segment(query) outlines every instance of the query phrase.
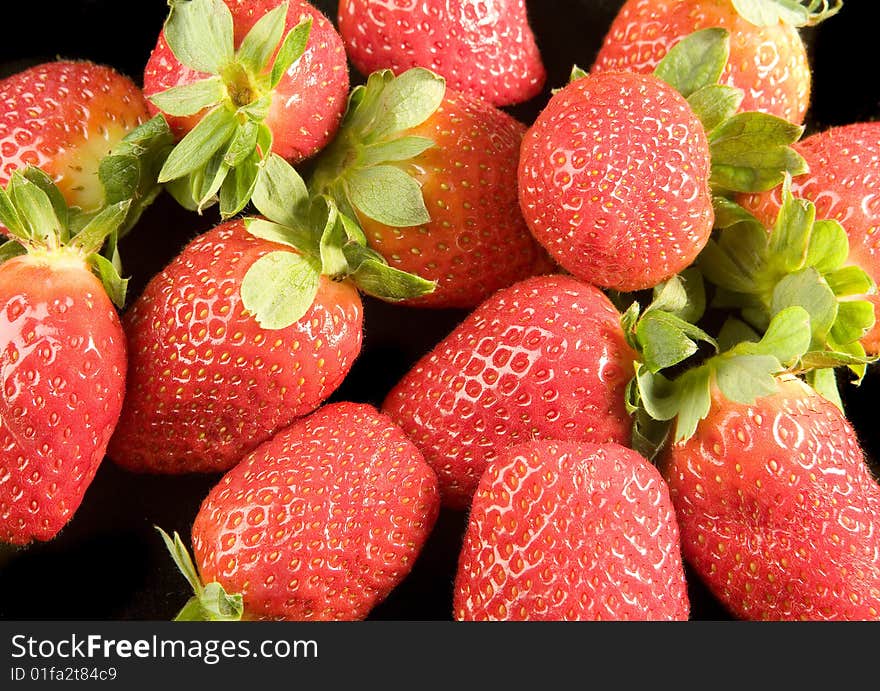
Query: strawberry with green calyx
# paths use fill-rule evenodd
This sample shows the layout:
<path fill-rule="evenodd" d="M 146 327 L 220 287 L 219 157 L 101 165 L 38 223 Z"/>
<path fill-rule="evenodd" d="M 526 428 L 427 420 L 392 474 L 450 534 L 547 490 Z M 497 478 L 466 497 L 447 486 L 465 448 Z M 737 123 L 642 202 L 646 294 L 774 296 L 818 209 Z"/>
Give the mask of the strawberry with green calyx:
<path fill-rule="evenodd" d="M 55 60 L 31 67 L 0 80 L 0 144 L 3 152 L 0 185 L 7 185 L 14 171 L 30 165 L 38 167 L 49 176 L 69 207 L 70 230 L 74 232 L 104 209 L 124 200 L 129 202 L 128 218 L 117 231 L 121 236 L 132 226 L 161 189 L 156 179 L 171 142 L 171 135 L 162 119 L 149 121 L 148 105 L 140 89 L 127 77 L 106 66 L 86 61 Z"/>
<path fill-rule="evenodd" d="M 295 249 L 295 253 L 280 249 L 261 258 L 245 273 L 242 285 L 242 303 L 263 327 L 273 329 L 284 328 L 301 318 L 313 301 L 322 275 L 336 281 L 350 280 L 361 292 L 389 302 L 397 302 L 429 295 L 436 287 L 435 283 L 390 266 L 382 256 L 368 247 L 362 229 L 347 216 L 339 211 L 331 197 L 309 197 L 305 186 L 297 172 L 279 157 L 267 163 L 274 185 L 271 190 L 257 189 L 253 201 L 263 217 L 250 217 L 245 220 L 246 229 L 254 236 Z"/>
<path fill-rule="evenodd" d="M 836 14 L 844 4 L 839 0 L 719 0 L 627 0 L 622 5 L 608 32 L 591 69 L 593 73 L 624 70 L 649 74 L 678 42 L 695 31 L 714 27 L 726 29 L 735 39 L 731 46 L 731 57 L 721 77 L 722 83 L 743 92 L 743 109 L 768 113 L 797 124 L 803 123 L 809 104 L 812 82 L 808 55 L 798 27 L 812 26 Z"/>
<path fill-rule="evenodd" d="M 794 195 L 814 202 L 817 219 L 833 219 L 843 224 L 849 241 L 849 255 L 846 262 L 865 269 L 875 283 L 880 279 L 880 198 L 877 194 L 877 182 L 880 177 L 880 122 L 860 122 L 832 128 L 812 134 L 797 143 L 795 147 L 808 163 L 810 171 L 792 179 L 791 190 Z M 765 193 L 738 196 L 736 201 L 767 226 L 772 225 L 779 214 L 783 199 L 783 186 Z M 875 319 L 875 326 L 861 341 L 866 351 L 873 355 L 880 353 L 880 319 Z M 874 304 L 875 315 L 880 314 L 880 292 L 864 296 Z"/>
<path fill-rule="evenodd" d="M 737 113 L 742 94 L 717 82 L 728 59 L 730 42 L 727 30 L 709 29 L 694 33 L 677 44 L 649 76 L 628 72 L 606 72 L 581 76 L 557 91 L 524 137 L 519 170 L 519 199 L 531 232 L 561 266 L 579 278 L 607 289 L 628 292 L 652 288 L 691 265 L 710 237 L 714 219 L 714 202 L 740 190 L 767 190 L 779 184 L 786 173 L 803 173 L 805 161 L 789 146 L 800 137 L 804 128 L 763 113 Z"/>
<path fill-rule="evenodd" d="M 69 209 L 60 191 L 38 167 L 15 169 L 5 190 L 0 189 L 0 220 L 12 239 L 0 246 L 0 309 L 5 323 L 0 338 L 2 364 L 0 422 L 0 541 L 24 546 L 33 540 L 51 540 L 72 519 L 105 454 L 106 446 L 119 417 L 125 389 L 126 343 L 115 305 L 124 305 L 126 281 L 118 274 L 118 265 L 100 253 L 108 238 L 115 234 L 127 216 L 129 201 L 121 201 L 98 212 L 75 234 L 71 232 Z"/>
<path fill-rule="evenodd" d="M 247 456 L 218 482 L 202 503 L 192 525 L 192 544 L 196 567 L 179 537 L 161 533 L 175 561 L 196 593 L 178 615 L 177 620 L 361 620 L 408 575 L 438 517 L 439 503 L 436 477 L 411 441 L 385 416 L 369 405 L 342 402 L 328 405 L 279 432 Z"/>
<path fill-rule="evenodd" d="M 706 279 L 718 288 L 713 303 L 728 310 L 737 310 L 745 322 L 759 332 L 763 332 L 775 314 L 796 304 L 809 312 L 812 337 L 810 349 L 802 358 L 802 367 L 825 382 L 828 375 L 816 375 L 815 370 L 849 365 L 860 381 L 872 359 L 867 356 L 861 341 L 874 327 L 874 306 L 865 297 L 877 291 L 874 282 L 865 271 L 849 262 L 850 249 L 847 233 L 837 220 L 816 220 L 815 204 L 807 200 L 795 198 L 791 191 L 791 178 L 787 176 L 783 186 L 782 203 L 773 227 L 768 230 L 754 217 L 733 202 L 727 202 L 723 213 L 718 216 L 719 236 L 708 243 L 698 260 L 698 266 Z"/>
<path fill-rule="evenodd" d="M 366 84 L 352 90 L 349 107 L 337 138 L 316 160 L 309 186 L 313 193 L 332 198 L 342 213 L 361 227 L 369 245 L 394 267 L 438 283 L 434 293 L 408 303 L 428 307 L 473 307 L 499 289 L 535 273 L 544 253 L 528 232 L 517 201 L 516 170 L 524 126 L 509 115 L 479 99 L 447 88 L 444 79 L 425 69 L 413 68 L 396 77 L 388 70 L 372 73 Z"/>
<path fill-rule="evenodd" d="M 277 156 L 268 161 L 275 187 L 269 195 L 258 189 L 253 202 L 266 216 L 226 221 L 196 238 L 152 280 L 123 318 L 130 346 L 128 390 L 119 428 L 110 442 L 109 455 L 120 465 L 134 471 L 171 474 L 226 471 L 253 448 L 296 419 L 313 411 L 341 384 L 361 349 L 363 309 L 358 290 L 390 301 L 431 291 L 433 284 L 390 267 L 363 244 L 363 238 L 325 199 L 310 199 L 301 179 L 290 165 Z"/>
<path fill-rule="evenodd" d="M 481 478 L 471 508 L 455 580 L 454 615 L 457 620 L 479 621 L 494 620 L 646 620 L 687 621 L 689 614 L 689 600 L 675 515 L 667 487 L 658 470 L 636 452 L 620 445 L 542 440 L 519 444 L 503 452 L 489 465 Z"/>
<path fill-rule="evenodd" d="M 277 155 L 294 164 L 311 156 L 328 143 L 339 125 L 348 89 L 348 75 L 342 41 L 327 18 L 305 0 L 244 2 L 237 0 L 170 0 L 170 12 L 144 72 L 144 90 L 153 108 L 165 114 L 173 130 L 181 139 L 160 170 L 159 179 L 185 208 L 201 211 L 219 201 L 221 217 L 228 218 L 243 210 L 258 186 L 272 188 L 271 169 L 265 162 Z"/>

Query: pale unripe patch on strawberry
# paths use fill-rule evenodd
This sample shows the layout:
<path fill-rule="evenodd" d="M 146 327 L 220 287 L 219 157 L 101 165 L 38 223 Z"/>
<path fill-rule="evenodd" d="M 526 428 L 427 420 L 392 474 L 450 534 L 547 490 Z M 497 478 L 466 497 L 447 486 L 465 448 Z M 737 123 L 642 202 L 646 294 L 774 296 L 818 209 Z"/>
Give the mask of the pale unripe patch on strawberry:
<path fill-rule="evenodd" d="M 127 134 L 149 118 L 147 104 L 140 90 L 131 79 L 106 66 L 84 61 L 59 60 L 29 68 L 0 81 L 0 100 L 5 104 L 0 120 L 0 153 L 4 162 L 0 174 L 0 185 L 6 186 L 13 170 L 29 165 L 38 166 L 53 178 L 68 204 L 90 212 L 98 211 L 104 202 L 104 190 L 98 182 L 98 171 L 101 163 Z"/>

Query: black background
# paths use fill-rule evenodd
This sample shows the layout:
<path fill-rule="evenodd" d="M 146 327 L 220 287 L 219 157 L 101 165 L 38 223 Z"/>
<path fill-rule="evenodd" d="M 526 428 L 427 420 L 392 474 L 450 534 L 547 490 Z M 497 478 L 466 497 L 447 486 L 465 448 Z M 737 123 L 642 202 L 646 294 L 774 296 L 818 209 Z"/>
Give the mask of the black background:
<path fill-rule="evenodd" d="M 74 519 L 55 540 L 21 549 L 0 548 L 0 619 L 165 620 L 172 617 L 188 597 L 185 584 L 168 557 L 152 525 L 187 535 L 198 505 L 219 476 L 157 477 L 136 475 L 121 471 L 109 460 L 103 464 Z M 164 0 L 64 0 L 41 2 L 33 1 L 4 6 L 4 36 L 0 43 L 0 77 L 39 62 L 59 57 L 91 60 L 112 66 L 138 82 L 168 9 Z M 876 50 L 877 4 L 871 0 L 846 0 L 843 11 L 820 27 L 804 30 L 814 72 L 813 97 L 806 134 L 835 125 L 880 118 L 880 64 Z M 354 400 L 377 404 L 415 360 L 445 336 L 465 314 L 457 310 L 412 310 L 367 299 L 365 303 L 364 351 L 332 400 Z M 542 95 L 509 111 L 528 124 L 548 99 L 551 89 L 565 83 L 573 62 L 588 69 L 622 0 L 534 0 L 528 3 L 530 18 L 550 77 Z M 371 619 L 442 620 L 451 618 L 452 585 L 465 515 L 445 510 L 411 575 L 371 615 Z M 184 211 L 162 194 L 122 244 L 123 261 L 130 279 L 130 300 L 135 298 L 149 278 L 163 267 L 186 242 L 218 221 L 210 212 L 202 218 Z M 875 423 L 880 377 L 872 370 L 861 387 L 844 386 L 846 407 L 870 458 L 880 458 L 880 431 Z M 691 578 L 692 619 L 726 620 L 727 614 L 695 579 Z M 313 3 L 334 19 L 337 2 L 320 1 Z"/>

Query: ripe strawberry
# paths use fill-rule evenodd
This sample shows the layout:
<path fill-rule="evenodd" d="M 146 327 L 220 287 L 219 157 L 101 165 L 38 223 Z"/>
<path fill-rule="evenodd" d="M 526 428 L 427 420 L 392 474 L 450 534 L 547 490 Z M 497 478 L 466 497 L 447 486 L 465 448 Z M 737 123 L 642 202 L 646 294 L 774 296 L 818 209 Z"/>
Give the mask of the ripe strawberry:
<path fill-rule="evenodd" d="M 482 98 L 497 106 L 513 105 L 531 99 L 540 93 L 546 80 L 546 72 L 529 22 L 524 0 L 454 0 L 450 2 L 390 3 L 379 0 L 340 0 L 338 11 L 338 25 L 351 62 L 364 76 L 384 68 L 398 74 L 412 67 L 424 67 L 445 78 L 450 88 Z"/>
<path fill-rule="evenodd" d="M 295 419 L 312 411 L 339 386 L 359 353 L 362 340 L 362 304 L 356 289 L 350 282 L 336 282 L 323 275 L 315 286 L 315 295 L 302 317 L 281 329 L 264 328 L 242 302 L 241 288 L 248 270 L 262 257 L 290 248 L 250 235 L 241 219 L 225 222 L 194 239 L 162 272 L 152 278 L 141 295 L 122 317 L 129 344 L 129 381 L 118 430 L 111 440 L 109 453 L 115 462 L 131 470 L 169 473 L 226 471 L 249 451 Z"/>
<path fill-rule="evenodd" d="M 671 446 L 660 463 L 679 519 L 683 555 L 716 596 L 736 617 L 751 619 L 859 620 L 880 618 L 880 566 L 876 557 L 880 548 L 880 488 L 867 467 L 856 434 L 840 409 L 796 378 L 783 379 L 777 391 L 758 398 L 750 404 L 734 403 L 713 388 L 711 409 L 692 437 Z"/>
<path fill-rule="evenodd" d="M 734 0 L 626 0 L 608 31 L 590 72 L 628 70 L 649 74 L 674 45 L 692 32 L 711 27 L 725 28 L 735 38 L 731 44 L 731 57 L 721 82 L 744 91 L 744 110 L 765 112 L 797 124 L 802 124 L 809 105 L 811 90 L 811 74 L 806 50 L 797 26 L 816 23 L 835 13 L 841 3 L 817 13 L 805 8 L 781 8 L 782 3 L 761 2 L 748 4 Z"/>
<path fill-rule="evenodd" d="M 391 266 L 437 282 L 436 291 L 409 303 L 429 307 L 472 308 L 498 289 L 534 274 L 544 254 L 528 231 L 517 201 L 517 163 L 525 126 L 502 111 L 477 98 L 445 88 L 443 80 L 425 69 L 415 68 L 395 78 L 389 70 L 372 74 L 365 87 L 355 88 L 346 118 L 335 142 L 318 157 L 309 188 L 334 199 L 342 211 L 361 225 L 370 247 L 384 256 Z"/>
<path fill-rule="evenodd" d="M 188 2 L 175 1 L 144 71 L 144 89 L 154 112 L 163 112 L 177 136 L 183 137 L 161 171 L 160 182 L 175 182 L 169 189 L 186 208 L 201 209 L 219 200 L 223 217 L 233 216 L 244 208 L 265 171 L 262 164 L 272 152 L 294 164 L 314 155 L 333 138 L 343 114 L 349 85 L 348 70 L 343 42 L 328 18 L 305 0 L 192 0 Z"/>
<path fill-rule="evenodd" d="M 34 66 L 0 80 L 0 186 L 8 184 L 13 171 L 31 165 L 41 168 L 53 179 L 68 204 L 90 213 L 106 205 L 105 192 L 98 174 L 101 163 L 129 132 L 149 119 L 147 104 L 140 89 L 128 78 L 109 67 L 86 61 L 59 60 Z"/>
<path fill-rule="evenodd" d="M 415 447 L 396 425 L 370 405 L 343 402 L 327 405 L 275 435 L 225 475 L 204 500 L 192 526 L 192 541 L 198 575 L 179 538 L 173 541 L 163 534 L 173 556 L 197 593 L 177 619 L 234 618 L 300 620 L 362 620 L 409 573 L 440 511 L 436 478 Z M 218 611 L 217 602 L 232 603 L 233 617 Z"/>
<path fill-rule="evenodd" d="M 0 188 L 0 219 L 14 240 L 3 245 L 4 264 L 0 265 L 0 358 L 2 362 L 0 409 L 0 541 L 20 545 L 54 538 L 73 517 L 104 456 L 108 440 L 118 420 L 124 394 L 126 367 L 125 338 L 109 290 L 121 305 L 125 288 L 117 276 L 112 278 L 112 263 L 96 254 L 106 238 L 125 218 L 128 208 L 126 201 L 105 209 L 76 236 L 71 237 L 68 224 L 69 212 L 60 192 L 43 171 L 27 166 L 15 170 L 5 191 Z M 107 291 L 93 270 L 107 278 Z"/>
<path fill-rule="evenodd" d="M 519 167 L 519 199 L 531 232 L 561 266 L 579 278 L 605 288 L 628 292 L 654 287 L 691 265 L 709 238 L 714 222 L 713 195 L 726 190 L 767 189 L 781 181 L 784 169 L 802 172 L 802 161 L 786 146 L 799 137 L 803 129 L 759 113 L 736 114 L 740 94 L 715 83 L 727 59 L 729 36 L 723 29 L 711 29 L 696 33 L 678 44 L 651 76 L 629 72 L 604 72 L 576 77 L 554 95 L 524 136 Z"/>
<path fill-rule="evenodd" d="M 510 448 L 493 461 L 482 476 L 472 505 L 455 583 L 454 612 L 457 620 L 688 620 L 689 602 L 675 515 L 665 482 L 655 467 L 637 453 L 621 445 L 578 442 L 533 441 Z"/>
<path fill-rule="evenodd" d="M 508 446 L 533 439 L 550 438 L 628 444 L 631 422 L 624 403 L 624 388 L 633 371 L 634 354 L 625 341 L 619 314 L 605 295 L 596 288 L 564 275 L 532 277 L 496 293 L 471 313 L 456 329 L 418 362 L 389 393 L 381 407 L 417 445 L 438 475 L 443 503 L 456 509 L 467 508 L 484 468 Z"/>
<path fill-rule="evenodd" d="M 797 197 L 809 200 L 814 203 L 817 218 L 838 220 L 845 230 L 849 239 L 849 257 L 847 261 L 863 269 L 875 283 L 880 282 L 880 198 L 876 192 L 880 179 L 880 122 L 863 122 L 837 127 L 815 133 L 794 145 L 807 162 L 810 172 L 792 178 L 791 192 Z M 780 210 L 783 192 L 781 187 L 767 193 L 739 196 L 739 202 L 766 225 L 771 225 Z M 880 354 L 880 318 L 874 327 L 861 341 L 868 354 Z M 880 315 L 880 296 L 876 292 L 863 297 L 874 304 L 875 315 Z"/>

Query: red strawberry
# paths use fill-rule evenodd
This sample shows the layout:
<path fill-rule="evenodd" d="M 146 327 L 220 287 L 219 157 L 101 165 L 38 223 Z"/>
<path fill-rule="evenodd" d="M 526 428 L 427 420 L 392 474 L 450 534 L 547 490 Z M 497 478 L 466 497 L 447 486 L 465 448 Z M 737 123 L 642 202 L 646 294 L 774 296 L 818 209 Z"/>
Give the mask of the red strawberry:
<path fill-rule="evenodd" d="M 795 12 L 789 7 L 787 15 L 778 7 L 746 7 L 746 3 L 737 3 L 730 0 L 626 0 L 609 30 L 592 67 L 592 73 L 621 69 L 650 74 L 674 45 L 692 32 L 711 27 L 725 28 L 734 38 L 731 44 L 731 58 L 722 78 L 723 83 L 741 89 L 744 94 L 743 109 L 773 114 L 798 125 L 803 122 L 809 103 L 811 88 L 811 73 L 805 46 L 796 25 L 818 22 L 832 13 L 814 15 L 804 7 Z M 752 10 L 742 17 L 737 6 Z M 769 21 L 760 15 L 761 10 L 771 13 Z"/>
<path fill-rule="evenodd" d="M 97 211 L 105 202 L 105 190 L 99 183 L 99 165 L 129 132 L 149 118 L 146 102 L 139 88 L 128 78 L 109 67 L 85 61 L 58 60 L 31 67 L 0 81 L 0 185 L 7 185 L 13 171 L 28 165 L 40 167 L 54 180 L 68 204 L 89 212 Z"/>
<path fill-rule="evenodd" d="M 740 94 L 715 82 L 727 60 L 729 37 L 723 29 L 708 29 L 682 40 L 650 76 L 631 72 L 607 72 L 578 76 L 556 92 L 524 136 L 519 167 L 519 194 L 522 211 L 533 234 L 559 264 L 578 278 L 611 289 L 627 292 L 654 287 L 691 265 L 709 238 L 714 222 L 713 193 L 744 188 L 767 189 L 781 182 L 784 169 L 802 172 L 802 161 L 786 147 L 801 135 L 802 128 L 759 113 L 736 114 Z"/>
<path fill-rule="evenodd" d="M 223 593 L 239 593 L 232 608 L 243 619 L 325 620 L 363 620 L 410 571 L 438 516 L 439 502 L 435 476 L 418 451 L 397 426 L 371 406 L 345 402 L 328 405 L 282 431 L 251 453 L 216 485 L 203 502 L 192 527 L 192 543 L 200 579 L 179 539 L 174 542 L 165 537 L 179 565 L 200 596 L 206 592 L 203 582 Z M 217 618 L 215 592 L 190 602 L 178 619 Z"/>
<path fill-rule="evenodd" d="M 625 292 L 654 286 L 690 265 L 709 238 L 714 220 L 709 182 L 710 154 L 702 124 L 681 95 L 659 78 L 626 73 L 608 73 L 576 80 L 557 92 L 525 136 L 520 165 L 520 195 L 522 207 L 532 232 L 564 268 L 584 280 Z"/>
<path fill-rule="evenodd" d="M 352 63 L 364 75 L 384 68 L 399 73 L 413 67 L 424 67 L 444 77 L 452 89 L 482 98 L 497 106 L 513 105 L 530 99 L 539 94 L 546 80 L 546 72 L 529 22 L 524 0 L 464 0 L 390 3 L 380 0 L 340 0 L 338 15 L 338 25 Z"/>
<path fill-rule="evenodd" d="M 517 200 L 517 164 L 525 126 L 502 111 L 477 98 L 445 88 L 442 79 L 418 67 L 396 78 L 388 71 L 372 74 L 366 86 L 354 91 L 348 113 L 335 143 L 318 157 L 310 189 L 333 197 L 342 210 L 360 223 L 369 244 L 394 267 L 438 282 L 436 291 L 409 303 L 429 307 L 472 308 L 498 289 L 534 274 L 544 254 L 527 229 Z"/>
<path fill-rule="evenodd" d="M 125 389 L 126 360 L 125 339 L 114 304 L 94 270 L 108 271 L 111 262 L 96 255 L 106 236 L 122 222 L 127 212 L 127 202 L 107 208 L 78 236 L 70 238 L 67 207 L 47 176 L 37 169 L 24 166 L 13 173 L 6 191 L 0 190 L 0 219 L 25 255 L 14 256 L 12 241 L 4 245 L 4 257 L 11 258 L 0 266 L 0 384 L 3 394 L 0 398 L 0 541 L 24 546 L 33 540 L 51 540 L 72 519 L 103 458 L 108 441 L 118 419 Z M 107 285 L 121 303 L 120 284 Z"/>
<path fill-rule="evenodd" d="M 341 39 L 329 19 L 309 3 L 302 0 L 195 0 L 175 3 L 144 71 L 144 89 L 154 112 L 164 112 L 178 137 L 190 133 L 172 153 L 159 178 L 162 182 L 179 181 L 171 190 L 185 206 L 201 209 L 219 199 L 224 218 L 237 214 L 250 199 L 262 163 L 271 151 L 294 164 L 312 156 L 333 138 L 344 111 L 349 82 L 345 51 Z"/>
<path fill-rule="evenodd" d="M 794 146 L 809 164 L 809 172 L 792 179 L 791 190 L 794 196 L 812 201 L 815 205 L 817 218 L 838 220 L 845 229 L 849 239 L 850 251 L 848 262 L 861 267 L 876 283 L 880 281 L 880 196 L 876 193 L 880 182 L 880 122 L 865 122 L 836 127 L 811 135 Z M 767 193 L 740 196 L 739 201 L 765 225 L 771 225 L 779 212 L 782 199 L 782 187 Z M 880 318 L 874 327 L 861 341 L 869 355 L 880 353 Z M 880 315 L 880 296 L 875 293 L 864 297 L 874 303 L 875 315 Z"/>
<path fill-rule="evenodd" d="M 880 618 L 880 522 L 880 488 L 868 469 L 855 432 L 840 409 L 795 378 L 783 379 L 777 392 L 757 398 L 752 404 L 732 402 L 713 388 L 711 408 L 693 436 L 670 447 L 661 464 L 679 520 L 684 557 L 721 602 L 737 617 L 751 619 L 859 620 Z"/>
<path fill-rule="evenodd" d="M 244 305 L 241 292 L 247 272 L 262 257 L 299 257 L 287 247 L 248 234 L 241 219 L 222 224 L 194 239 L 163 271 L 154 277 L 122 318 L 129 341 L 129 384 L 120 424 L 108 450 L 114 461 L 132 470 L 173 473 L 227 470 L 246 453 L 297 418 L 312 411 L 339 386 L 360 351 L 362 336 L 362 304 L 356 289 L 350 282 L 335 282 L 325 276 L 315 277 L 313 298 L 304 303 L 304 314 L 283 328 L 264 328 Z M 281 300 L 290 302 L 290 295 L 281 293 Z"/>
<path fill-rule="evenodd" d="M 557 275 L 534 277 L 497 292 L 475 310 L 430 353 L 424 356 L 389 393 L 381 408 L 413 439 L 437 474 L 444 503 L 455 508 L 467 507 L 485 467 L 507 447 L 527 440 L 552 438 L 628 444 L 631 422 L 624 403 L 624 388 L 633 371 L 634 353 L 626 343 L 617 311 L 602 291 L 569 277 Z"/>
<path fill-rule="evenodd" d="M 656 468 L 636 452 L 619 445 L 577 442 L 535 441 L 510 448 L 492 462 L 482 477 L 472 505 L 455 583 L 454 612 L 457 620 L 688 620 L 689 602 L 676 520 L 666 485 Z"/>

